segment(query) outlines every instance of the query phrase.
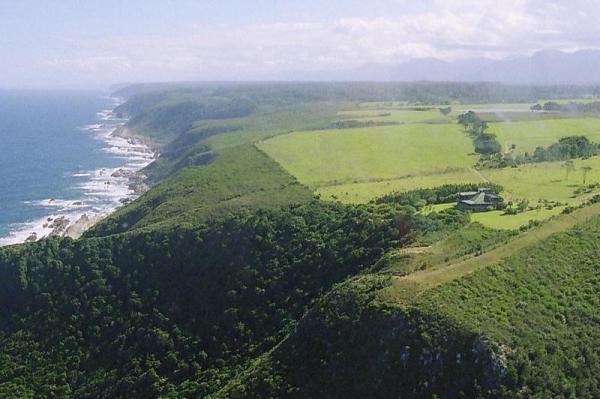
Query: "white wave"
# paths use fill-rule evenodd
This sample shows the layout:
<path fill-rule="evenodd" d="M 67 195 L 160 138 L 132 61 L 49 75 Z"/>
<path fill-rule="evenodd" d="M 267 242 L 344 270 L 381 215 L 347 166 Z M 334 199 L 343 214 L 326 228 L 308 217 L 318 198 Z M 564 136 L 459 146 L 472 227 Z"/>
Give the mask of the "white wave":
<path fill-rule="evenodd" d="M 18 244 L 24 242 L 33 235 L 38 239 L 48 237 L 53 231 L 52 222 L 57 219 L 63 217 L 68 220 L 68 227 L 77 221 L 84 215 L 95 219 L 107 215 L 110 209 L 87 209 L 84 211 L 76 212 L 56 213 L 50 214 L 30 222 L 15 224 L 11 226 L 12 228 L 8 236 L 4 237 L 0 237 L 0 246 Z"/>
<path fill-rule="evenodd" d="M 25 205 L 55 209 L 53 213 L 34 221 L 14 225 L 7 237 L 0 237 L 0 246 L 25 242 L 34 232 L 37 239 L 45 237 L 52 232 L 48 218 L 66 217 L 71 225 L 84 214 L 94 218 L 104 216 L 109 214 L 122 205 L 124 199 L 131 200 L 135 199 L 136 193 L 129 188 L 130 179 L 122 173 L 114 173 L 120 170 L 124 170 L 130 173 L 140 170 L 149 164 L 155 159 L 155 155 L 150 148 L 137 140 L 114 136 L 114 131 L 125 123 L 127 119 L 117 118 L 112 109 L 99 111 L 96 116 L 101 123 L 88 124 L 79 128 L 93 133 L 95 138 L 103 141 L 106 145 L 103 151 L 113 156 L 124 160 L 123 164 L 116 168 L 100 168 L 95 170 L 74 172 L 68 176 L 73 177 L 86 177 L 86 181 L 74 184 L 74 187 L 82 192 L 82 199 L 62 199 L 50 198 L 37 201 L 28 201 Z M 124 102 L 124 98 L 113 99 L 113 106 L 116 107 Z"/>
<path fill-rule="evenodd" d="M 25 204 L 34 206 L 45 207 L 57 208 L 60 210 L 66 210 L 78 208 L 85 207 L 85 205 L 81 200 L 77 199 L 67 200 L 63 199 L 59 199 L 49 198 L 51 199 L 46 199 L 35 201 L 24 201 Z"/>
<path fill-rule="evenodd" d="M 100 129 L 105 125 L 102 124 L 91 124 L 87 125 L 84 125 L 78 128 L 81 130 L 90 130 L 92 131 Z"/>

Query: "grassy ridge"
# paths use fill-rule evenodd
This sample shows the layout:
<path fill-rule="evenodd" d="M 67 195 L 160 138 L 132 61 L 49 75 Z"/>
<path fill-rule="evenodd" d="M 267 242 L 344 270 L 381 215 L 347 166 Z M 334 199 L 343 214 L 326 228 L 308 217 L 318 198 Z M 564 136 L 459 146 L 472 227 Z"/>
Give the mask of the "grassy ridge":
<path fill-rule="evenodd" d="M 196 167 L 185 167 L 176 174 L 156 186 L 131 205 L 117 211 L 87 233 L 87 237 L 108 235 L 141 228 L 154 228 L 195 225 L 223 216 L 240 209 L 274 208 L 286 205 L 309 202 L 313 197 L 312 193 L 284 171 L 276 163 L 256 149 L 253 145 L 248 144 L 221 151 L 217 159 L 207 165 Z"/>

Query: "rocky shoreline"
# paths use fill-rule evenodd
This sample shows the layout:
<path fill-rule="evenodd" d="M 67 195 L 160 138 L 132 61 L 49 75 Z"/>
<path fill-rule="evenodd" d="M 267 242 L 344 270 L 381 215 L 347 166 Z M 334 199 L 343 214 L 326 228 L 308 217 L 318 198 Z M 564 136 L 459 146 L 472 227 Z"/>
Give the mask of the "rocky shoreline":
<path fill-rule="evenodd" d="M 61 236 L 65 237 L 78 238 L 87 230 L 122 206 L 128 204 L 148 190 L 147 177 L 140 171 L 158 156 L 158 146 L 152 140 L 133 132 L 125 125 L 127 119 L 113 111 L 101 111 L 103 122 L 97 125 L 92 125 L 87 130 L 94 131 L 106 131 L 99 136 L 109 145 L 108 150 L 114 150 L 115 155 L 124 158 L 125 165 L 114 169 L 101 169 L 97 171 L 90 184 L 96 184 L 95 190 L 109 192 L 114 189 L 116 193 L 122 193 L 116 202 L 111 208 L 101 212 L 91 210 L 83 213 L 63 212 L 47 216 L 35 229 L 20 231 L 20 239 L 10 243 L 25 242 L 34 242 L 46 237 Z M 69 208 L 85 207 L 84 200 L 74 200 L 66 204 Z M 42 201 L 45 206 L 54 206 L 68 201 L 51 199 Z"/>

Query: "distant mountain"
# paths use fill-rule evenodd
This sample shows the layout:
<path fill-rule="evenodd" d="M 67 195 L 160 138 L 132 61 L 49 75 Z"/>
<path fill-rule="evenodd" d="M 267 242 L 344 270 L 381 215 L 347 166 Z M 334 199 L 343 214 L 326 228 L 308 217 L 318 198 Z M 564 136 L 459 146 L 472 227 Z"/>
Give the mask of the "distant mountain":
<path fill-rule="evenodd" d="M 437 81 L 490 81 L 506 83 L 543 85 L 550 84 L 591 84 L 600 83 L 600 50 L 585 50 L 569 53 L 553 50 L 544 50 L 535 53 L 531 56 L 510 58 L 499 60 L 480 58 L 449 62 L 433 58 L 413 59 L 397 65 L 369 63 L 355 69 L 335 71 L 289 72 L 275 78 L 283 80 L 312 80 L 319 81 L 324 80 L 347 81 L 416 81 L 420 80 Z"/>

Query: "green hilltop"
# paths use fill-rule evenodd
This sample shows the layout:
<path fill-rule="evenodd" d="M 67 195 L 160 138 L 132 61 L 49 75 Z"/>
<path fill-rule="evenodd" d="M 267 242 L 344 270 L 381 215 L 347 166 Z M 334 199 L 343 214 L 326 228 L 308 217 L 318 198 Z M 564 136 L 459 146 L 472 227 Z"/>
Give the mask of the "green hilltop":
<path fill-rule="evenodd" d="M 592 99 L 600 90 L 596 87 L 525 87 L 483 83 L 196 83 L 132 85 L 114 94 L 128 100 L 115 111 L 129 118 L 127 133 L 146 137 L 161 155 L 141 172 L 151 189 L 94 226 L 78 240 L 56 237 L 0 249 L 0 397 L 297 398 L 315 397 L 442 398 L 600 397 L 600 331 L 598 311 L 600 292 L 600 159 L 598 152 L 600 116 Z M 456 210 L 457 192 L 473 191 L 486 186 L 504 198 L 503 206 L 480 214 Z M 479 131 L 473 133 L 456 122 L 467 109 L 476 112 Z M 496 144 L 492 155 L 477 152 L 477 134 Z M 549 113 L 528 110 L 540 101 L 560 110 Z M 533 152 L 540 154 L 552 154 L 553 159 L 536 159 Z M 572 146 L 585 143 L 585 153 Z"/>

